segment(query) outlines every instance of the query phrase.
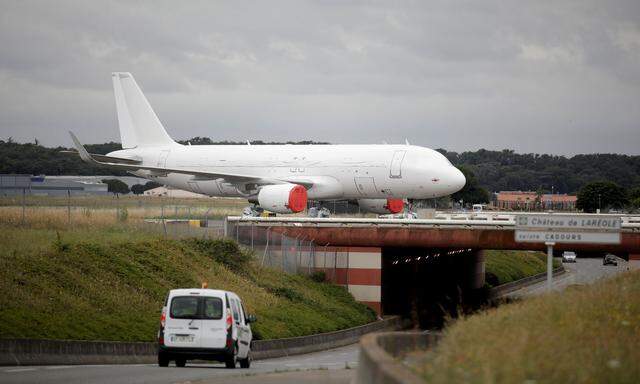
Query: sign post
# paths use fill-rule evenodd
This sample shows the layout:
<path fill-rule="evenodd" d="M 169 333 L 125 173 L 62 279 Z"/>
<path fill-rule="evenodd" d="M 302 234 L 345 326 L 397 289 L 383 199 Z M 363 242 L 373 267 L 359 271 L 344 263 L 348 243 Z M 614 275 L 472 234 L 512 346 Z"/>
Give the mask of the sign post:
<path fill-rule="evenodd" d="M 554 242 L 546 242 L 545 245 L 547 245 L 547 274 L 546 287 L 548 292 L 550 292 L 552 288 L 553 254 L 553 248 L 555 244 Z"/>
<path fill-rule="evenodd" d="M 573 244 L 586 243 L 609 244 L 620 244 L 621 217 L 610 215 L 572 215 L 547 213 L 545 214 L 525 214 L 517 215 L 515 219 L 516 228 L 515 237 L 515 242 L 531 242 L 544 243 L 547 247 L 547 291 L 551 291 L 552 281 L 553 259 L 553 252 L 555 244 Z"/>

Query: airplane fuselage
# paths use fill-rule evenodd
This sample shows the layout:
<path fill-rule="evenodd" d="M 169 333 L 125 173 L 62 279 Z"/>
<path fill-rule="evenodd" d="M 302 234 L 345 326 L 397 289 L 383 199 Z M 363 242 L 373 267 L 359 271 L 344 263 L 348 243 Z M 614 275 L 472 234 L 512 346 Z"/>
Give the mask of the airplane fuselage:
<path fill-rule="evenodd" d="M 441 154 L 428 148 L 407 145 L 184 145 L 175 145 L 160 147 L 141 147 L 111 152 L 110 156 L 140 159 L 143 165 L 161 168 L 188 168 L 196 171 L 216 173 L 247 174 L 263 177 L 267 179 L 292 180 L 310 180 L 314 185 L 307 191 L 309 199 L 321 199 L 408 198 L 419 199 L 439 197 L 451 194 L 463 187 L 465 182 L 464 176 Z M 247 197 L 253 194 L 252 188 L 238 188 L 237 183 L 230 183 L 222 179 L 208 180 L 184 174 L 171 173 L 165 174 L 141 170 L 132 173 L 166 185 L 212 196 Z"/>

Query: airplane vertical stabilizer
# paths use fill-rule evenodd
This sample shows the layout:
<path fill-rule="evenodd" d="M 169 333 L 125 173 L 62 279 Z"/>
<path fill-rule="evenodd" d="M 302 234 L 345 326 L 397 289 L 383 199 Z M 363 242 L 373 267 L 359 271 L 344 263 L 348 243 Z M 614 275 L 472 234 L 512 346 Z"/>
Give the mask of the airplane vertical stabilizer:
<path fill-rule="evenodd" d="M 143 146 L 162 146 L 175 144 L 168 134 L 139 87 L 130 73 L 122 72 L 117 72 L 112 74 L 116 104 L 119 127 L 123 149 Z"/>

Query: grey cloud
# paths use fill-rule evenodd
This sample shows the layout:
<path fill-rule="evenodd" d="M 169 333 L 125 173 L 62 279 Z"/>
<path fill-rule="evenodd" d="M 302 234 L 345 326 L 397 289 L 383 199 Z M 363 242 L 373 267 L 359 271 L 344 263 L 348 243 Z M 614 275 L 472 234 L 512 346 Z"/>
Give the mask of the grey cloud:
<path fill-rule="evenodd" d="M 35 136 L 46 144 L 69 144 L 63 133 L 71 128 L 87 141 L 118 140 L 110 80 L 111 71 L 132 71 L 171 134 L 177 138 L 205 135 L 223 139 L 313 139 L 337 142 L 402 142 L 406 136 L 416 144 L 460 150 L 485 148 L 554 153 L 609 152 L 640 153 L 640 112 L 635 106 L 640 95 L 640 3 L 633 1 L 593 1 L 539 2 L 404 2 L 396 6 L 385 2 L 156 2 L 3 2 L 0 9 L 0 136 L 32 141 Z"/>

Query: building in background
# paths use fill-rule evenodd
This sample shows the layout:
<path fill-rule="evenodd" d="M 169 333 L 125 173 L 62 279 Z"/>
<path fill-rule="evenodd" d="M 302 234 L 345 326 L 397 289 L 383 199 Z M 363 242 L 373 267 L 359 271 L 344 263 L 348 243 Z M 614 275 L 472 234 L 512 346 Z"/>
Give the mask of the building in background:
<path fill-rule="evenodd" d="M 88 180 L 86 181 L 80 181 L 72 179 L 60 179 L 55 177 L 37 176 L 21 174 L 2 174 L 0 177 L 0 196 L 32 195 L 51 196 L 84 195 L 108 195 L 108 186 L 99 181 Z"/>
<path fill-rule="evenodd" d="M 576 205 L 577 197 L 565 194 L 539 194 L 533 191 L 502 191 L 494 194 L 494 198 L 492 203 L 494 207 L 500 210 L 547 210 L 572 211 L 576 209 Z"/>

